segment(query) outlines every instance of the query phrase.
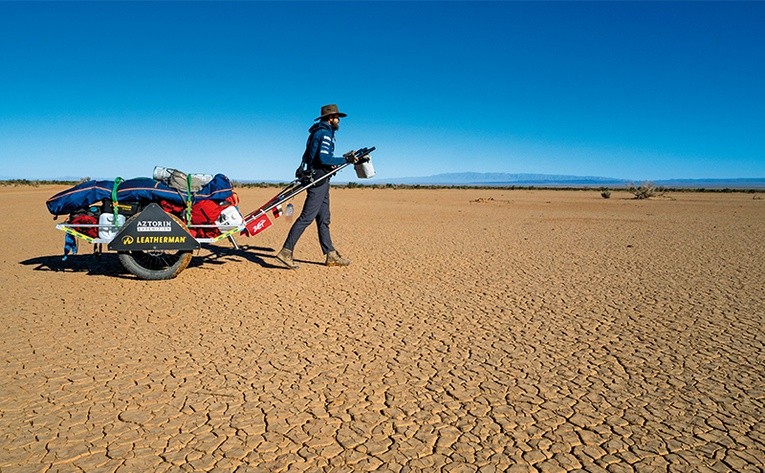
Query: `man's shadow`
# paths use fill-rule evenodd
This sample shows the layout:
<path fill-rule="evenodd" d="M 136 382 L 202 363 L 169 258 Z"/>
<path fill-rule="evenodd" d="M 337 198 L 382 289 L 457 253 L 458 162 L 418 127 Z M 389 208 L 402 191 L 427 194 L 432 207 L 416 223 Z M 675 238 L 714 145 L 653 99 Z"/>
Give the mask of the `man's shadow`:
<path fill-rule="evenodd" d="M 276 259 L 275 250 L 269 247 L 260 247 L 248 245 L 239 245 L 239 249 L 231 247 L 224 247 L 211 245 L 207 246 L 202 245 L 212 253 L 204 258 L 199 258 L 199 262 L 192 261 L 189 266 L 207 264 L 221 264 L 236 257 L 242 258 L 268 269 L 290 269 Z M 314 261 L 302 259 L 294 259 L 296 263 L 308 265 L 324 266 L 324 261 Z"/>
<path fill-rule="evenodd" d="M 212 265 L 220 265 L 229 262 L 235 262 L 242 259 L 248 262 L 254 263 L 266 269 L 281 269 L 284 267 L 279 264 L 275 257 L 273 248 L 248 245 L 238 245 L 238 248 L 221 246 L 215 245 L 203 244 L 202 248 L 209 252 L 204 255 L 195 255 L 188 268 Z"/>

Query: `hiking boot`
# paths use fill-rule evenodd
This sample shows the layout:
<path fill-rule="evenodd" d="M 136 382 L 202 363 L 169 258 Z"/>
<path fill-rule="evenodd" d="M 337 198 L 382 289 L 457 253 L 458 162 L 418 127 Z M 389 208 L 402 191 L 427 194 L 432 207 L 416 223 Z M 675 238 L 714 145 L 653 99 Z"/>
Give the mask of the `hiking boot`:
<path fill-rule="evenodd" d="M 347 266 L 351 264 L 351 260 L 343 257 L 336 251 L 329 251 L 326 256 L 326 266 Z"/>
<path fill-rule="evenodd" d="M 282 248 L 276 256 L 277 259 L 290 269 L 298 269 L 299 265 L 293 261 L 293 251 L 286 248 Z"/>

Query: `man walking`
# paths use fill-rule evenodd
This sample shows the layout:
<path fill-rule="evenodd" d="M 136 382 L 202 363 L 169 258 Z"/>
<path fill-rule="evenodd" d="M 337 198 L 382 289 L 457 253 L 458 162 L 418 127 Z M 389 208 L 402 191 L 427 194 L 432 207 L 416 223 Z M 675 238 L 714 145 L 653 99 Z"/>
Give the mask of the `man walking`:
<path fill-rule="evenodd" d="M 299 239 L 305 230 L 314 220 L 317 224 L 319 241 L 323 252 L 326 256 L 325 265 L 330 266 L 348 266 L 352 261 L 341 256 L 335 249 L 332 243 L 329 229 L 330 221 L 330 178 L 326 178 L 318 184 L 307 189 L 307 196 L 301 213 L 291 228 L 284 243 L 283 247 L 275 257 L 290 269 L 295 269 L 299 267 L 293 259 L 293 251 Z M 313 125 L 310 129 L 301 167 L 313 173 L 314 180 L 320 178 L 346 162 L 346 157 L 334 157 L 335 132 L 339 127 L 340 119 L 348 115 L 340 112 L 336 104 L 330 104 L 322 107 L 320 116 L 314 120 L 319 122 Z"/>

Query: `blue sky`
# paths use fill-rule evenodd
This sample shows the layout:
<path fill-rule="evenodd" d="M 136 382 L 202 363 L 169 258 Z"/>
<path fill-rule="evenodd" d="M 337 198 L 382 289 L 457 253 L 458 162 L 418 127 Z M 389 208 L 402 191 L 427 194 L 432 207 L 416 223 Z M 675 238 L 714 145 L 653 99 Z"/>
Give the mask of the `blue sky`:
<path fill-rule="evenodd" d="M 348 114 L 337 136 L 338 151 L 377 145 L 374 164 L 380 178 L 419 176 L 461 171 L 565 174 L 635 179 L 765 177 L 765 2 L 226 2 L 9 2 L 0 2 L 0 178 L 145 177 L 158 165 L 194 172 L 226 174 L 235 179 L 289 180 L 299 163 L 308 130 L 323 103 L 336 103 Z"/>

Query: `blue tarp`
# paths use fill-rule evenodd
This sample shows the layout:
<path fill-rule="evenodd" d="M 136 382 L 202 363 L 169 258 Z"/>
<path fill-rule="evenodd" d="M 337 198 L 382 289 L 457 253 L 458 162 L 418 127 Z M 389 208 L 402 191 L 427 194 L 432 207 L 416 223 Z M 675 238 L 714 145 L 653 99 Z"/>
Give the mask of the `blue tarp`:
<path fill-rule="evenodd" d="M 103 180 L 99 181 L 91 180 L 77 185 L 71 188 L 58 193 L 47 200 L 46 204 L 50 213 L 54 215 L 67 215 L 77 210 L 82 209 L 106 199 L 111 199 L 115 181 Z M 151 178 L 135 178 L 120 183 L 117 189 L 116 196 L 118 202 L 137 202 L 145 204 L 164 200 L 177 205 L 185 205 L 187 194 L 179 191 Z M 216 174 L 211 182 L 206 185 L 192 196 L 192 204 L 202 200 L 222 201 L 232 195 L 234 189 L 231 182 L 224 174 Z"/>
<path fill-rule="evenodd" d="M 233 185 L 227 176 L 220 174 L 216 174 L 210 182 L 194 194 L 194 203 L 204 200 L 224 201 L 233 194 Z"/>

